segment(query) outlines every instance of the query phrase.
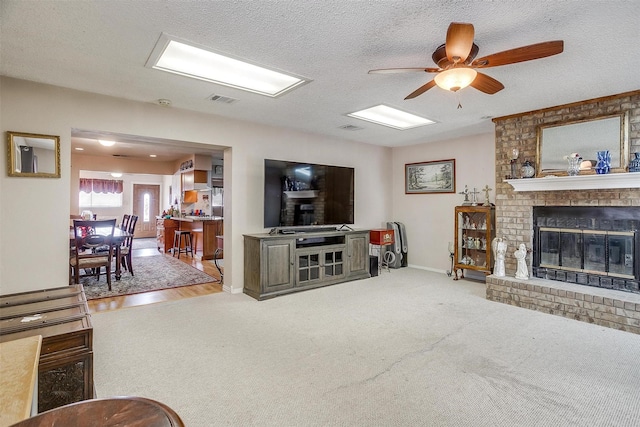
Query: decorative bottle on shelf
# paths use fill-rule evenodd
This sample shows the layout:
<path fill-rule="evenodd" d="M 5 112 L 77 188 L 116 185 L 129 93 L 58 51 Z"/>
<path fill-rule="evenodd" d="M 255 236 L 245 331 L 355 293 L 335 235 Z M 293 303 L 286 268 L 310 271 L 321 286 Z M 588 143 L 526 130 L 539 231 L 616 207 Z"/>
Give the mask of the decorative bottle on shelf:
<path fill-rule="evenodd" d="M 629 172 L 640 172 L 640 152 L 634 152 L 635 158 L 630 161 L 629 166 Z"/>
<path fill-rule="evenodd" d="M 596 151 L 597 157 L 597 162 L 595 166 L 595 170 L 597 174 L 607 174 L 610 172 L 611 158 L 610 152 L 608 150 Z"/>
<path fill-rule="evenodd" d="M 526 160 L 523 164 L 522 169 L 521 167 L 522 173 L 522 178 L 533 178 L 535 175 L 535 169 L 532 163 L 528 160 Z"/>

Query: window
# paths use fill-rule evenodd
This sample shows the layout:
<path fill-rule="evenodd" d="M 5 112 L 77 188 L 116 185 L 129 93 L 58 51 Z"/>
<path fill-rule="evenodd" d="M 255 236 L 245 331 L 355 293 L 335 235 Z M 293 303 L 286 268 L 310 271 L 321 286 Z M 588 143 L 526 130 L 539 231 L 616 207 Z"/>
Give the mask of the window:
<path fill-rule="evenodd" d="M 122 194 L 123 192 L 123 180 L 108 180 L 100 179 L 80 178 L 79 195 L 79 207 L 121 207 L 123 200 Z"/>
<path fill-rule="evenodd" d="M 150 197 L 149 193 L 145 193 L 143 197 L 143 222 L 149 222 L 150 220 Z"/>

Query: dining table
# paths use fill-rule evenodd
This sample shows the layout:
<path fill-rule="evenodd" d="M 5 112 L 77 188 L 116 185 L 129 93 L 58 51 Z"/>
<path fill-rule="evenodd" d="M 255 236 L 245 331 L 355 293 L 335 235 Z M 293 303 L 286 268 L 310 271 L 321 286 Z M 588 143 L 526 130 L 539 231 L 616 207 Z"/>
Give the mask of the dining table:
<path fill-rule="evenodd" d="M 122 243 L 128 238 L 134 235 L 128 231 L 115 227 L 113 230 L 113 234 L 112 245 L 114 245 L 116 262 L 115 277 L 116 280 L 120 280 L 122 273 L 122 264 L 121 260 L 122 254 Z M 73 245 L 75 241 L 75 234 L 72 226 L 69 232 L 70 245 Z M 102 228 L 98 227 L 95 232 L 98 234 L 108 234 L 110 230 L 109 228 Z"/>

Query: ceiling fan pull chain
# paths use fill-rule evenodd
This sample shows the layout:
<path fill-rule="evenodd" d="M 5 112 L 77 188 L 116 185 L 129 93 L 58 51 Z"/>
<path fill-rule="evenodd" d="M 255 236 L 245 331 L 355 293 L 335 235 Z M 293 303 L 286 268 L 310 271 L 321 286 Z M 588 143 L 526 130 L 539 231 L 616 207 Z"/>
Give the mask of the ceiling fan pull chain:
<path fill-rule="evenodd" d="M 461 101 L 460 98 L 460 94 L 459 92 L 455 92 L 457 100 L 458 100 L 458 104 L 457 109 L 462 109 Z"/>

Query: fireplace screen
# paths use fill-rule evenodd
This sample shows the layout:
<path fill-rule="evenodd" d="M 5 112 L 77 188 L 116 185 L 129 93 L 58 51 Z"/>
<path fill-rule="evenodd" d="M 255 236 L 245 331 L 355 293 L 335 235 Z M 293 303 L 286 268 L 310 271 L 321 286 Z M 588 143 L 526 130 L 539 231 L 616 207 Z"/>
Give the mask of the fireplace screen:
<path fill-rule="evenodd" d="M 636 207 L 534 207 L 534 253 L 532 266 L 535 277 L 551 279 L 592 286 L 631 291 L 640 293 L 640 210 Z"/>
<path fill-rule="evenodd" d="M 541 227 L 539 231 L 540 241 L 540 267 L 559 269 L 570 271 L 582 272 L 619 277 L 634 278 L 633 270 L 634 262 L 634 232 L 609 232 L 605 231 L 562 229 Z"/>

